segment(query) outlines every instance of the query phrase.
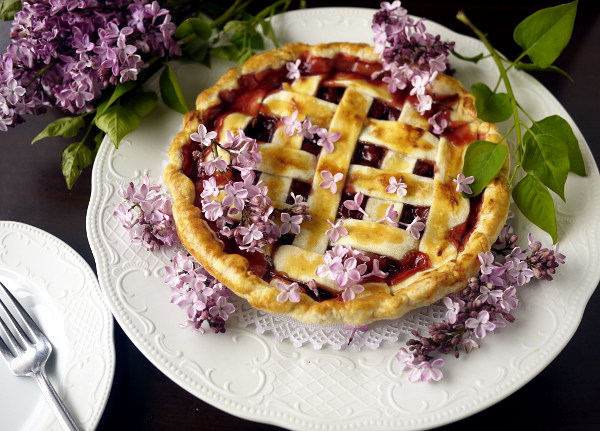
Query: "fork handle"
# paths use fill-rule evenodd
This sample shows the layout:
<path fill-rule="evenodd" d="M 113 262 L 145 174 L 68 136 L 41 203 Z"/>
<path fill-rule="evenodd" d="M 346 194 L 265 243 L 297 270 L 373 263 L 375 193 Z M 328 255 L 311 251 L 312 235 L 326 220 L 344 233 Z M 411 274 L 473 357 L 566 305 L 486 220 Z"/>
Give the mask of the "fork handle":
<path fill-rule="evenodd" d="M 51 407 L 63 429 L 69 431 L 82 431 L 77 425 L 65 405 L 52 385 L 46 374 L 44 367 L 41 367 L 39 371 L 33 375 L 41 390 L 43 395 Z"/>

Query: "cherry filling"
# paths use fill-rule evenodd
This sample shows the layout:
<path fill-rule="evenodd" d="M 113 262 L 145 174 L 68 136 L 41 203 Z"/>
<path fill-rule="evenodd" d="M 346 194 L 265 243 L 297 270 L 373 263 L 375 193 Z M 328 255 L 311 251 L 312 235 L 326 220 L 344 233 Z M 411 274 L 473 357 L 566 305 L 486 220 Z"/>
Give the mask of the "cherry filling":
<path fill-rule="evenodd" d="M 434 162 L 418 159 L 413 170 L 413 174 L 425 177 L 433 178 L 435 169 Z"/>
<path fill-rule="evenodd" d="M 244 132 L 248 137 L 256 139 L 257 141 L 266 142 L 271 142 L 274 133 L 278 123 L 278 121 L 276 118 L 260 115 L 251 120 Z"/>
<path fill-rule="evenodd" d="M 317 92 L 317 98 L 333 103 L 338 104 L 341 100 L 345 91 L 345 87 L 336 87 L 330 86 L 332 87 L 320 87 Z"/>
<path fill-rule="evenodd" d="M 377 99 L 375 99 L 371 106 L 369 111 L 367 117 L 373 118 L 379 120 L 383 120 L 396 121 L 400 116 L 400 110 L 389 105 Z"/>
<path fill-rule="evenodd" d="M 379 258 L 380 262 L 380 269 L 388 274 L 384 281 L 390 286 L 399 283 L 416 273 L 424 270 L 430 267 L 430 261 L 427 255 L 417 250 L 411 250 L 400 260 L 396 260 L 389 257 L 382 256 Z"/>
<path fill-rule="evenodd" d="M 468 145 L 477 139 L 477 133 L 473 131 L 468 123 L 464 123 L 452 122 L 442 135 L 446 137 L 452 143 L 457 146 L 461 146 Z"/>
<path fill-rule="evenodd" d="M 316 156 L 320 154 L 322 147 L 318 145 L 317 146 L 318 135 L 314 135 L 313 138 L 309 139 L 305 138 L 304 139 L 302 143 L 301 150 L 308 152 Z"/>
<path fill-rule="evenodd" d="M 348 190 L 344 190 L 341 196 L 340 204 L 338 210 L 338 218 L 350 218 L 360 220 L 363 218 L 363 213 L 358 210 L 351 210 L 342 204 L 347 200 L 353 201 L 356 194 L 357 193 L 353 193 Z M 361 204 L 361 208 L 364 210 L 368 201 L 369 197 L 365 195 Z"/>
<path fill-rule="evenodd" d="M 465 222 L 456 226 L 450 230 L 448 239 L 456 248 L 459 252 L 463 250 L 465 244 L 474 230 L 477 224 L 483 200 L 482 197 L 483 193 L 479 195 L 469 199 L 470 203 L 470 207 L 468 216 Z"/>
<path fill-rule="evenodd" d="M 354 152 L 351 163 L 354 164 L 372 167 L 376 168 L 380 168 L 384 157 L 387 152 L 387 149 L 371 144 L 365 142 L 359 141 Z"/>
<path fill-rule="evenodd" d="M 430 207 L 424 206 L 415 206 L 408 204 L 404 204 L 399 220 L 400 222 L 405 224 L 409 224 L 418 216 L 423 223 L 426 223 L 427 218 L 429 213 Z M 401 229 L 404 226 L 400 225 Z"/>
<path fill-rule="evenodd" d="M 311 189 L 311 184 L 297 179 L 293 179 L 291 185 L 288 198 L 285 202 L 291 205 L 295 202 L 291 194 L 302 196 L 304 198 L 304 202 L 306 202 L 310 193 Z"/>

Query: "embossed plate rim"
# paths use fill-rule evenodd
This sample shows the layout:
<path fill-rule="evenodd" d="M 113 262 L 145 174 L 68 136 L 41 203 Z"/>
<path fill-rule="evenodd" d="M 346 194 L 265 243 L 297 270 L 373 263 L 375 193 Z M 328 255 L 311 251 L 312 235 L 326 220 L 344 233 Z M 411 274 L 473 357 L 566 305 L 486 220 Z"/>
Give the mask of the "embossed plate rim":
<path fill-rule="evenodd" d="M 183 317 L 177 317 L 177 308 L 168 304 L 168 288 L 160 285 L 163 272 L 156 266 L 161 262 L 168 262 L 168 252 L 148 257 L 125 243 L 123 232 L 109 231 L 115 226 L 111 216 L 118 184 L 140 178 L 145 169 L 150 169 L 154 180 L 159 180 L 167 149 L 147 141 L 170 133 L 159 128 L 173 128 L 171 136 L 179 130 L 180 117 L 159 106 L 142 128 L 123 141 L 117 152 L 106 139 L 99 152 L 92 176 L 92 195 L 87 217 L 88 237 L 96 260 L 101 287 L 112 311 L 124 331 L 145 356 L 173 381 L 199 398 L 234 415 L 296 429 L 425 429 L 453 422 L 486 408 L 509 395 L 539 373 L 563 348 L 576 330 L 587 302 L 600 278 L 600 266 L 584 274 L 577 274 L 576 262 L 566 266 L 551 287 L 534 286 L 522 293 L 525 311 L 532 317 L 509 327 L 485 341 L 483 349 L 458 361 L 447 360 L 448 378 L 435 385 L 407 385 L 393 356 L 396 348 L 382 348 L 357 354 L 346 352 L 315 351 L 308 347 L 296 349 L 269 336 L 258 336 L 247 329 L 228 329 L 228 335 L 199 335 L 177 328 Z M 348 420 L 300 411 L 306 405 L 287 406 L 282 381 L 312 363 L 327 366 L 337 363 L 336 376 L 376 372 L 387 380 L 377 382 L 377 389 L 386 393 L 388 405 L 353 405 L 348 407 L 353 415 Z M 374 10 L 353 8 L 325 8 L 288 12 L 274 21 L 275 30 L 283 31 L 283 41 L 292 33 L 285 33 L 295 23 L 304 28 L 319 20 L 323 30 L 305 36 L 330 41 L 333 33 L 338 37 L 358 37 L 351 21 L 368 22 Z M 526 336 L 529 331 L 539 331 L 534 316 L 543 316 L 557 298 L 566 301 L 569 312 L 557 317 L 548 342 L 523 348 L 496 369 L 496 376 L 476 379 L 481 365 L 486 370 L 500 360 L 501 351 L 519 343 L 508 340 Z M 524 73 L 515 71 L 513 75 L 522 91 L 533 89 L 549 110 L 570 120 L 582 145 L 589 178 L 568 180 L 575 185 L 585 183 L 587 190 L 600 186 L 598 170 L 583 137 L 559 102 L 538 82 Z M 570 228 L 561 228 L 561 234 L 567 241 L 582 234 L 585 226 L 585 238 L 592 238 L 588 252 L 595 253 L 600 235 L 600 219 L 586 226 L 572 223 Z M 482 48 L 479 42 L 428 21 L 429 31 L 451 38 L 468 54 Z M 250 369 L 262 383 L 255 391 L 234 380 L 220 379 L 219 372 L 236 373 L 235 366 L 243 370 Z M 493 79 L 485 74 L 485 63 L 479 67 L 461 64 L 459 77 L 468 86 L 470 80 Z M 412 406 L 412 412 L 402 404 L 406 387 L 420 404 Z M 600 196 L 585 196 L 589 211 L 600 209 Z M 248 356 L 236 355 L 245 342 L 255 343 L 257 351 L 246 350 Z M 151 164 L 139 165 L 148 155 L 134 148 L 144 148 L 144 152 L 155 151 Z M 397 412 L 404 409 L 406 414 L 382 417 L 380 409 Z M 569 277 L 582 278 L 581 282 L 564 287 Z M 339 389 L 349 385 L 348 381 L 333 381 L 332 385 Z M 517 219 L 521 231 L 532 229 L 527 222 Z M 302 387 L 310 396 L 317 397 L 317 388 Z M 220 67 L 204 73 L 216 79 Z M 181 69 L 183 76 L 193 79 L 192 70 Z M 188 87 L 185 93 L 190 101 L 196 93 Z M 442 400 L 437 408 L 431 400 L 434 396 Z M 192 357 L 186 356 L 187 348 L 198 352 Z M 126 256 L 127 265 L 121 264 L 119 256 Z M 228 360 L 215 363 L 214 355 Z M 154 315 L 156 303 L 160 308 L 160 316 Z M 569 218 L 568 207 L 560 219 Z M 139 285 L 142 280 L 148 283 L 142 289 Z M 224 356 L 235 351 L 235 358 Z M 121 169 L 131 176 L 119 175 Z M 135 161 L 125 155 L 137 155 Z M 314 373 L 323 374 L 323 370 L 317 368 Z M 570 187 L 567 195 L 578 189 Z M 242 389 L 250 392 L 243 396 Z M 578 213 L 571 217 L 584 217 Z"/>

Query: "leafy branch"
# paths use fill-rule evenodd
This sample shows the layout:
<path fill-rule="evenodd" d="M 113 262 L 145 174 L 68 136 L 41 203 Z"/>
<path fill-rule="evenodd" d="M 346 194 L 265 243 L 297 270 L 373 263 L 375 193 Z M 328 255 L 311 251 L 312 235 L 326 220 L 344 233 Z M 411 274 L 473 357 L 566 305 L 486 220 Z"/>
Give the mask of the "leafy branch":
<path fill-rule="evenodd" d="M 510 80 L 509 72 L 512 68 L 530 71 L 554 71 L 569 77 L 565 72 L 553 65 L 570 40 L 574 24 L 578 0 L 569 3 L 540 10 L 519 22 L 513 33 L 513 39 L 524 51 L 513 61 L 506 59 L 497 52 L 484 33 L 473 24 L 462 11 L 458 13 L 457 19 L 466 24 L 484 44 L 499 71 L 498 83 L 493 90 L 483 83 L 474 84 L 471 89 L 475 97 L 478 116 L 485 121 L 502 122 L 512 117 L 513 125 L 503 140 L 511 133 L 515 133 L 515 164 L 510 175 L 510 185 L 514 182 L 519 172 L 523 171 L 524 175 L 513 188 L 512 195 L 517 206 L 527 218 L 550 235 L 555 243 L 558 237 L 554 203 L 550 190 L 565 201 L 564 188 L 569 171 L 581 176 L 586 175 L 583 158 L 576 138 L 569 123 L 557 114 L 538 120 L 533 119 L 518 102 Z M 465 167 L 482 170 L 481 161 L 499 159 L 492 146 L 480 146 L 478 151 L 465 155 Z M 476 62 L 488 56 L 480 55 L 470 58 L 458 55 L 461 59 Z M 501 83 L 504 84 L 505 92 L 498 92 Z M 526 57 L 530 58 L 531 64 L 521 61 Z M 465 175 L 474 175 L 465 168 Z"/>
<path fill-rule="evenodd" d="M 117 148 L 125 136 L 138 128 L 143 118 L 152 111 L 158 100 L 158 95 L 142 90 L 143 84 L 153 75 L 160 72 L 159 84 L 161 97 L 166 106 L 184 115 L 189 109 L 176 76 L 169 63 L 170 57 L 158 58 L 149 59 L 147 68 L 142 69 L 136 80 L 118 84 L 105 90 L 94 109 L 77 116 L 59 118 L 51 123 L 33 139 L 32 144 L 46 137 L 72 138 L 82 134 L 82 139 L 69 145 L 63 152 L 61 166 L 68 188 L 72 188 L 84 169 L 92 165 L 103 138 L 107 135 Z M 181 59 L 202 63 L 210 67 L 210 60 L 215 56 L 241 64 L 255 53 L 265 48 L 265 37 L 278 44 L 270 22 L 271 16 L 289 9 L 292 0 L 278 0 L 254 15 L 246 11 L 253 0 L 236 0 L 231 6 L 225 9 L 215 2 L 203 2 L 195 15 L 182 21 L 175 30 L 174 38 L 183 46 Z M 20 0 L 2 1 L 3 19 L 11 19 L 21 6 Z"/>

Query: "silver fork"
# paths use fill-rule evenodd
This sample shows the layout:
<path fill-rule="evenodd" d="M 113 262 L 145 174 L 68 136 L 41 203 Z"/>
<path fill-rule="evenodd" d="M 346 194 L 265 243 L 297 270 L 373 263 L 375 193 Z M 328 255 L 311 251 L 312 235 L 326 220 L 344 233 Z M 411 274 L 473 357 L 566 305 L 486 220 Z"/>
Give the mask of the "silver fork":
<path fill-rule="evenodd" d="M 9 319 L 6 323 L 0 314 L 0 325 L 3 333 L 0 337 L 0 351 L 10 370 L 15 376 L 29 376 L 34 378 L 38 384 L 44 396 L 57 417 L 64 430 L 76 431 L 80 430 L 50 382 L 45 371 L 45 364 L 52 351 L 52 346 L 47 338 L 21 305 L 5 286 L 0 281 L 0 286 L 8 298 L 9 302 L 15 310 L 15 314 L 23 321 L 24 327 L 19 324 L 0 296 L 0 305 Z M 14 332 L 9 329 L 9 324 L 13 328 Z"/>

